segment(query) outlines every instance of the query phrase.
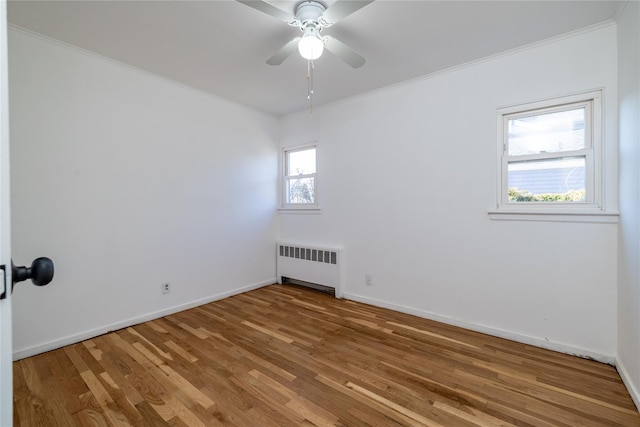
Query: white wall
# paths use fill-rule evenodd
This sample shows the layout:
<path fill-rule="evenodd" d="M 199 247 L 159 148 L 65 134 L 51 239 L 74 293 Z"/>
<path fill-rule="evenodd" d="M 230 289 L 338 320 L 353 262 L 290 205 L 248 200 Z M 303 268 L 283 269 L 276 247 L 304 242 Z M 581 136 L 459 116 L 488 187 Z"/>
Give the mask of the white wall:
<path fill-rule="evenodd" d="M 609 25 L 585 33 L 543 44 L 378 92 L 282 118 L 282 146 L 289 146 L 314 141 L 318 142 L 319 194 L 322 211 L 319 215 L 279 214 L 279 237 L 284 241 L 344 246 L 347 282 L 345 292 L 348 297 L 528 342 L 613 362 L 616 346 L 617 224 L 501 221 L 490 220 L 487 212 L 496 206 L 496 108 L 604 87 L 607 208 L 615 210 L 617 203 L 617 145 L 616 27 Z M 373 275 L 373 286 L 365 287 L 364 274 Z"/>
<path fill-rule="evenodd" d="M 279 124 L 276 118 L 93 55 L 12 28 L 9 35 L 13 244 L 13 257 L 18 265 L 27 264 L 40 255 L 53 258 L 56 270 L 53 284 L 39 289 L 27 282 L 17 285 L 14 294 L 14 356 L 23 357 L 104 331 L 275 281 L 274 246 L 276 235 L 277 143 Z M 171 294 L 161 295 L 161 282 L 171 282 Z"/>
<path fill-rule="evenodd" d="M 618 368 L 639 409 L 640 407 L 640 172 L 640 18 L 640 3 L 631 0 L 618 20 L 619 123 L 620 156 L 619 164 L 620 178 L 620 233 L 619 242 L 618 339 L 617 362 Z"/>
<path fill-rule="evenodd" d="M 285 117 L 281 120 L 95 56 L 12 29 L 10 35 L 12 174 L 14 258 L 19 265 L 45 254 L 57 262 L 54 284 L 39 289 L 29 284 L 17 285 L 14 295 L 14 348 L 18 358 L 134 322 L 273 281 L 275 273 L 273 252 L 277 226 L 281 240 L 345 247 L 348 297 L 610 362 L 617 349 L 617 224 L 493 221 L 486 215 L 496 201 L 496 111 L 499 107 L 604 87 L 607 207 L 617 207 L 617 145 L 616 26 L 610 26 L 498 57 L 396 87 Z M 321 214 L 281 214 L 275 218 L 277 139 L 285 146 L 318 141 Z M 160 295 L 160 282 L 172 283 L 172 294 Z M 364 287 L 364 274 L 373 275 L 373 287 Z"/>

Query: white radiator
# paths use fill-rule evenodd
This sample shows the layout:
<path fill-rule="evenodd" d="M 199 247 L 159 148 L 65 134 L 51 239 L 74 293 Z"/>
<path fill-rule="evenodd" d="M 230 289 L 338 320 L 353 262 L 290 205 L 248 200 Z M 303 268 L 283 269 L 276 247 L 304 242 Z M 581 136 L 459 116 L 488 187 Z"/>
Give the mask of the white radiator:
<path fill-rule="evenodd" d="M 343 259 L 342 248 L 331 248 L 308 245 L 277 242 L 277 279 L 280 284 L 287 279 L 305 282 L 311 285 L 333 288 L 336 298 L 342 298 L 343 292 Z"/>

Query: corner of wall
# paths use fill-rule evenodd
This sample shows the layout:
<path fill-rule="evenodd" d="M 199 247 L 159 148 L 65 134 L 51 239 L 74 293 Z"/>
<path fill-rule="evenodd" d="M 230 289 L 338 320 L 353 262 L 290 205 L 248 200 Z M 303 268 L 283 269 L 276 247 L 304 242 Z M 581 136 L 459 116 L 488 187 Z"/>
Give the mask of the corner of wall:
<path fill-rule="evenodd" d="M 633 401 L 637 408 L 640 412 L 640 391 L 636 388 L 625 367 L 621 360 L 616 356 L 615 363 L 615 367 L 619 374 Z"/>

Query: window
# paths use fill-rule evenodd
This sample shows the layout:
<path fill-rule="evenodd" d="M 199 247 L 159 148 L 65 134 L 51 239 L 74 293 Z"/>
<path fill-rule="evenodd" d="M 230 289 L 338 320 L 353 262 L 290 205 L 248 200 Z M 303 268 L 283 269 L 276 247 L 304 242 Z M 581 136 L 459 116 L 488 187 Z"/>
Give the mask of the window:
<path fill-rule="evenodd" d="M 534 213 L 546 210 L 555 211 L 594 211 L 601 209 L 601 94 L 599 91 L 498 110 L 499 142 L 499 210 L 527 210 Z"/>
<path fill-rule="evenodd" d="M 283 164 L 284 168 L 283 179 L 283 208 L 317 208 L 316 177 L 316 146 L 305 146 L 283 150 Z"/>

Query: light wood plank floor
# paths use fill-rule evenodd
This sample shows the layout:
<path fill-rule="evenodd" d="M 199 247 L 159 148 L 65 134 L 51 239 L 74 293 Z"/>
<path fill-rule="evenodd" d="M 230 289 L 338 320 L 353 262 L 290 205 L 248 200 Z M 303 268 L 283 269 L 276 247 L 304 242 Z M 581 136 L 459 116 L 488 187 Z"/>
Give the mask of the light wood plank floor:
<path fill-rule="evenodd" d="M 318 292 L 290 286 L 274 285 L 111 333 L 14 363 L 14 421 L 16 426 L 126 426 L 333 426 L 640 426 L 640 416 L 614 367 L 529 346 L 350 301 L 334 299 Z"/>

